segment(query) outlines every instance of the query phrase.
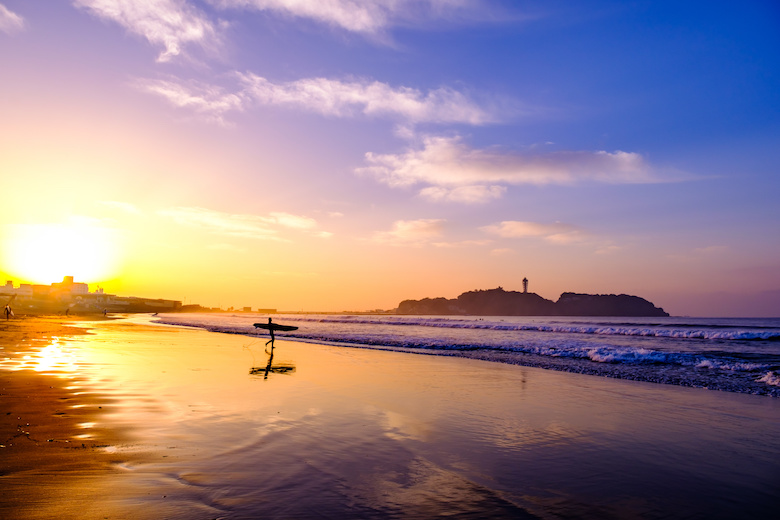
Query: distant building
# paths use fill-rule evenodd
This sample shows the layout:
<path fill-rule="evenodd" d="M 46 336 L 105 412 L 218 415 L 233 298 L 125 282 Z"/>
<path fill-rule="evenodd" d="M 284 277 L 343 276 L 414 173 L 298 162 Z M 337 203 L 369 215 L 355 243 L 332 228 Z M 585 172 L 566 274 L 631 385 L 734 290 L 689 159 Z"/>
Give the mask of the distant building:
<path fill-rule="evenodd" d="M 74 283 L 74 276 L 65 276 L 62 283 L 52 283 L 51 286 L 53 290 L 61 293 L 78 294 L 88 294 L 88 284 L 84 283 Z"/>
<path fill-rule="evenodd" d="M 18 288 L 14 288 L 12 281 L 7 281 L 5 285 L 0 287 L 0 294 L 4 296 L 11 296 L 15 295 L 18 299 L 27 299 L 32 298 L 33 294 L 33 286 L 29 284 L 20 284 Z"/>
<path fill-rule="evenodd" d="M 97 288 L 92 294 L 88 290 L 88 284 L 75 282 L 73 276 L 65 276 L 62 282 L 49 285 L 29 284 L 22 284 L 16 289 L 12 281 L 8 281 L 4 286 L 0 286 L 0 296 L 15 296 L 17 301 L 24 300 L 24 309 L 48 312 L 61 312 L 65 307 L 74 311 L 93 312 L 101 312 L 107 310 L 111 312 L 174 312 L 182 309 L 182 301 L 133 297 L 122 297 L 110 294 L 106 294 L 102 288 Z"/>
<path fill-rule="evenodd" d="M 252 308 L 250 307 L 243 307 L 243 312 L 252 312 Z"/>
<path fill-rule="evenodd" d="M 528 291 L 528 279 L 524 277 L 523 281 L 522 279 L 523 287 L 523 293 L 527 293 Z"/>

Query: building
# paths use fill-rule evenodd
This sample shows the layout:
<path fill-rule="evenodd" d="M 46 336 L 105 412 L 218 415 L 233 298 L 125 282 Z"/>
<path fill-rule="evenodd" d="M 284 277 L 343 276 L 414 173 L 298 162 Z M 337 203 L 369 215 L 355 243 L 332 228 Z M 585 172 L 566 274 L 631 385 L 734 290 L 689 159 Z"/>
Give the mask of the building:
<path fill-rule="evenodd" d="M 5 296 L 15 296 L 19 299 L 31 299 L 33 296 L 33 286 L 30 284 L 20 284 L 18 288 L 14 288 L 12 281 L 7 281 L 5 285 L 0 287 L 0 295 Z"/>
<path fill-rule="evenodd" d="M 75 282 L 73 276 L 65 276 L 62 282 L 49 285 L 22 284 L 16 289 L 11 281 L 7 281 L 5 285 L 0 287 L 0 297 L 8 297 L 14 299 L 21 310 L 28 310 L 32 312 L 60 313 L 66 310 L 70 312 L 125 312 L 129 313 L 152 312 L 174 312 L 182 309 L 182 301 L 133 297 L 122 297 L 105 293 L 103 289 L 98 288 L 91 294 L 88 289 L 88 284 Z"/>

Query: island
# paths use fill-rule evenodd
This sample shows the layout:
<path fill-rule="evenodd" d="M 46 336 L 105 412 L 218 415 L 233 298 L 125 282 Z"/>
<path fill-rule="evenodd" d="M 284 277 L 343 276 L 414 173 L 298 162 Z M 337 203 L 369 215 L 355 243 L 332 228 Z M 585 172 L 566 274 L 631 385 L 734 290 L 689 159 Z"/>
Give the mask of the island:
<path fill-rule="evenodd" d="M 455 299 L 437 298 L 426 298 L 419 300 L 403 300 L 396 310 L 396 314 L 415 315 L 465 315 L 488 316 L 583 316 L 646 317 L 669 317 L 668 313 L 642 297 L 623 294 L 592 295 L 564 292 L 555 303 L 534 293 L 514 291 L 506 291 L 501 286 L 495 289 L 464 292 Z"/>

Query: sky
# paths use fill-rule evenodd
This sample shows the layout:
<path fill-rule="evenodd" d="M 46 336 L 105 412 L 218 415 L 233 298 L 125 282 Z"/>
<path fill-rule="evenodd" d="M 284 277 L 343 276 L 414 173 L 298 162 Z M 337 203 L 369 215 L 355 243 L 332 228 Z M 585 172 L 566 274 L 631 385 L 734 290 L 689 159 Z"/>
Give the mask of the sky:
<path fill-rule="evenodd" d="M 522 290 L 522 278 L 529 279 L 529 290 L 554 301 L 564 292 L 639 295 L 677 316 L 780 316 L 780 4 L 772 1 L 267 0 L 0 0 L 0 270 L 0 276 L 15 283 L 53 283 L 68 275 L 113 294 L 174 299 L 206 306 L 270 308 L 294 311 L 353 311 L 396 308 L 401 300 L 455 296 L 474 289 Z"/>

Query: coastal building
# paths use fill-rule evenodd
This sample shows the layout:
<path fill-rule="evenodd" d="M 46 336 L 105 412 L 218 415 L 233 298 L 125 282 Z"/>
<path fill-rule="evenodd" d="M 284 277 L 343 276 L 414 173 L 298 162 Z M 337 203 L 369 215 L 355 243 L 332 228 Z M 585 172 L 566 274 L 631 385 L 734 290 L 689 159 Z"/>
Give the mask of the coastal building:
<path fill-rule="evenodd" d="M 61 283 L 51 283 L 52 292 L 62 294 L 79 295 L 88 294 L 88 284 L 84 283 L 76 283 L 73 276 L 65 276 Z"/>
<path fill-rule="evenodd" d="M 7 296 L 15 296 L 19 299 L 29 299 L 33 297 L 33 286 L 29 284 L 21 284 L 15 288 L 12 281 L 7 281 L 5 285 L 0 287 L 0 295 Z"/>
<path fill-rule="evenodd" d="M 524 277 L 523 281 L 522 279 L 523 287 L 523 293 L 527 293 L 528 291 L 528 279 Z"/>
<path fill-rule="evenodd" d="M 172 312 L 181 310 L 182 302 L 175 300 L 156 299 L 135 297 L 123 297 L 105 293 L 101 287 L 90 293 L 86 283 L 75 282 L 73 276 L 65 276 L 61 282 L 49 285 L 25 284 L 15 288 L 12 281 L 7 281 L 5 285 L 0 287 L 0 296 L 13 298 L 18 302 L 23 303 L 21 309 L 36 312 L 53 312 L 60 313 L 66 310 L 74 312 L 126 312 L 130 313 L 145 312 Z"/>

